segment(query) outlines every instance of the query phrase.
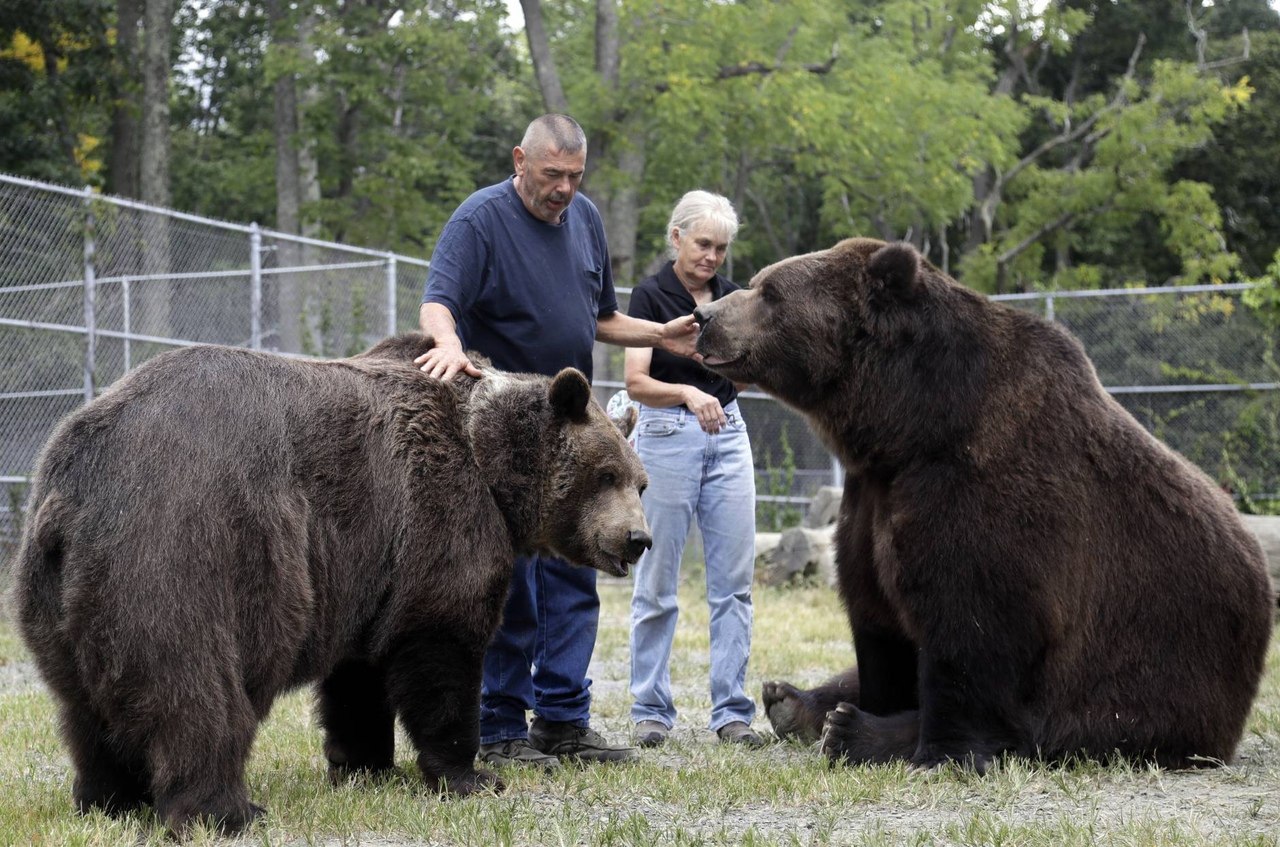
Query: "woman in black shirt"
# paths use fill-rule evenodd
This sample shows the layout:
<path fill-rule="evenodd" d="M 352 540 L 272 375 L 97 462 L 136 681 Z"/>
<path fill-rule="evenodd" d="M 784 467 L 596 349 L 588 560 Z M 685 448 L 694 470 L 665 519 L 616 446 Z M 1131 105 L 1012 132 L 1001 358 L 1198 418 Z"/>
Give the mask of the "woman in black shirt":
<path fill-rule="evenodd" d="M 756 706 L 744 689 L 752 629 L 751 589 L 754 565 L 754 469 L 749 438 L 736 401 L 738 387 L 692 360 L 654 349 L 629 348 L 625 368 L 628 395 L 641 404 L 635 445 L 651 480 L 643 499 L 654 545 L 637 564 L 632 606 L 631 667 L 632 716 L 640 746 L 661 745 L 677 718 L 670 685 L 669 659 L 676 626 L 679 568 L 691 520 L 696 514 L 705 547 L 707 600 L 710 608 L 710 690 L 712 702 L 710 725 L 722 741 L 758 746 L 764 742 L 750 727 Z M 659 322 L 683 315 L 738 288 L 718 273 L 738 226 L 737 216 L 726 197 L 694 190 L 678 201 L 667 228 L 672 260 L 633 289 L 629 315 Z"/>

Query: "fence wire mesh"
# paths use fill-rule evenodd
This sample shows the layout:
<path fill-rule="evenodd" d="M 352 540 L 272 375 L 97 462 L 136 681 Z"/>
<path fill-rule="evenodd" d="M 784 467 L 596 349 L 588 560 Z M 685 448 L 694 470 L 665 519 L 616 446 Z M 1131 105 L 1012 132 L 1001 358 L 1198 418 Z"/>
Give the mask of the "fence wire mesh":
<path fill-rule="evenodd" d="M 330 358 L 356 353 L 389 333 L 415 328 L 427 263 L 411 257 L 309 239 L 163 210 L 116 198 L 0 175 L 0 487 L 0 542 L 12 538 L 27 481 L 41 447 L 59 420 L 136 365 L 165 350 L 194 343 L 214 343 Z M 1003 299 L 1061 322 L 1083 341 L 1097 368 L 1099 379 L 1141 423 L 1247 502 L 1275 498 L 1280 490 L 1280 379 L 1275 337 L 1240 300 L 1246 285 L 1180 289 L 1016 295 Z M 840 469 L 799 415 L 759 392 L 746 392 L 740 400 L 756 454 L 761 530 L 797 521 L 808 499 L 820 486 L 839 483 Z M 623 385 L 623 350 L 597 345 L 595 387 L 602 403 Z M 621 309 L 627 309 L 629 289 L 619 288 Z"/>

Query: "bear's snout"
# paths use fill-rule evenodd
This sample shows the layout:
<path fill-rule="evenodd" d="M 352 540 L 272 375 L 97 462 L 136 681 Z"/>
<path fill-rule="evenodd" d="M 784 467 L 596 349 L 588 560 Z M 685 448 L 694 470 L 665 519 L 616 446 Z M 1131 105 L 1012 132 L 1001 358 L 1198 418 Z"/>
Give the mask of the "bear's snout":
<path fill-rule="evenodd" d="M 628 532 L 625 551 L 625 558 L 629 563 L 633 563 L 638 560 L 645 550 L 652 548 L 652 537 L 648 532 L 633 530 Z"/>

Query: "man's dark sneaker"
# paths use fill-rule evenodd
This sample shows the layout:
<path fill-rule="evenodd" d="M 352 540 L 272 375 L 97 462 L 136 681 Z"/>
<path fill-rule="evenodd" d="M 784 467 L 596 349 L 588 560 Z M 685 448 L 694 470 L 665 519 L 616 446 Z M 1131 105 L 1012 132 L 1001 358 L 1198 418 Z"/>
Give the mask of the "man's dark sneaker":
<path fill-rule="evenodd" d="M 554 756 L 539 751 L 525 738 L 519 738 L 488 744 L 480 745 L 478 753 L 481 762 L 495 766 L 518 765 L 537 767 L 546 770 L 554 770 L 560 766 L 560 761 Z"/>
<path fill-rule="evenodd" d="M 721 743 L 730 743 L 741 744 L 753 748 L 758 748 L 764 746 L 764 740 L 752 730 L 748 724 L 742 721 L 735 721 L 718 728 L 717 734 Z"/>
<path fill-rule="evenodd" d="M 651 748 L 661 746 L 667 739 L 670 729 L 660 722 L 653 720 L 642 720 L 635 725 L 634 734 L 636 744 L 642 748 Z"/>
<path fill-rule="evenodd" d="M 611 744 L 601 735 L 588 727 L 581 727 L 569 722 L 552 722 L 535 716 L 529 732 L 529 741 L 533 747 L 545 754 L 563 759 L 573 759 L 585 762 L 628 762 L 639 758 L 638 750 L 634 747 Z"/>

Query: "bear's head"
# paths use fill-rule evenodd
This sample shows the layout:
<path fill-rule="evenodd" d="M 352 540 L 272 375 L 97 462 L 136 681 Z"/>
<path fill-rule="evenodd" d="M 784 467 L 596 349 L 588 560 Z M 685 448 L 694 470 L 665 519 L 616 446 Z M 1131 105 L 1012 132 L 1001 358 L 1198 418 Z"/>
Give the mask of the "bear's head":
<path fill-rule="evenodd" d="M 847 463 L 860 462 L 876 451 L 909 452 L 932 449 L 972 423 L 976 379 L 981 380 L 984 342 L 978 327 L 989 318 L 986 301 L 966 290 L 924 260 L 911 245 L 857 238 L 844 240 L 830 249 L 782 260 L 758 272 L 747 288 L 696 309 L 696 316 L 702 328 L 697 347 L 705 366 L 737 382 L 754 383 L 805 414 L 825 441 Z"/>
<path fill-rule="evenodd" d="M 560 434 L 553 442 L 555 454 L 543 507 L 542 545 L 571 562 L 587 565 L 616 576 L 626 576 L 629 568 L 652 543 L 640 498 L 649 481 L 639 458 L 626 439 L 635 421 L 634 413 L 618 421 L 612 420 L 592 395 L 587 378 L 579 371 L 568 367 L 551 380 L 548 390 L 549 407 Z"/>
<path fill-rule="evenodd" d="M 652 543 L 639 496 L 649 482 L 641 462 L 625 438 L 634 423 L 634 414 L 615 423 L 593 397 L 584 373 L 568 367 L 552 378 L 487 370 L 483 378 L 474 382 L 467 399 L 470 437 L 482 473 L 498 503 L 520 551 L 547 553 L 618 576 L 626 576 L 628 569 Z"/>

